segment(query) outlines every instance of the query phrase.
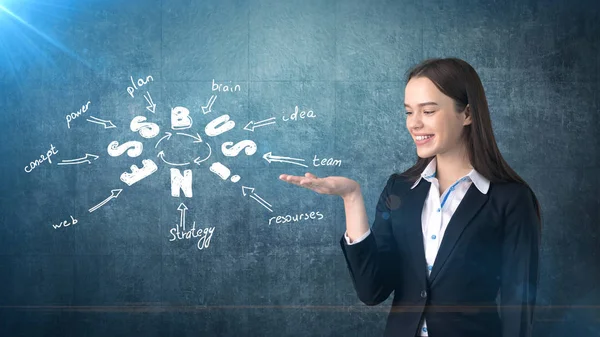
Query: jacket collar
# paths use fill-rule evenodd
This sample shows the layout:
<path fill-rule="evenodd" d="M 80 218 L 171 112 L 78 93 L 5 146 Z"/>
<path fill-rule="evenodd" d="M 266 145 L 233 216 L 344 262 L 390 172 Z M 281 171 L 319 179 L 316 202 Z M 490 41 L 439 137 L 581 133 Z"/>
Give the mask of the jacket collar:
<path fill-rule="evenodd" d="M 482 194 L 487 194 L 489 189 L 490 181 L 474 169 L 473 169 L 464 177 L 468 177 Z M 411 189 L 414 189 L 419 183 L 423 179 L 427 180 L 428 182 L 432 183 L 434 178 L 436 178 L 437 169 L 437 160 L 435 156 L 427 166 L 421 174 L 421 175 L 417 180 L 412 186 Z"/>

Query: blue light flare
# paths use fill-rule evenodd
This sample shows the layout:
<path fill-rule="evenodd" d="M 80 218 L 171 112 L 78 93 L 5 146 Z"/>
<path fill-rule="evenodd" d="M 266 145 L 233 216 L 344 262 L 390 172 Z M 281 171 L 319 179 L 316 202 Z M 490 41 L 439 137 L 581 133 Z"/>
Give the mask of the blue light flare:
<path fill-rule="evenodd" d="M 77 9 L 64 4 L 38 2 L 34 0 L 24 1 L 0 0 L 0 80 L 7 85 L 9 81 L 15 84 L 22 93 L 23 90 L 21 80 L 28 78 L 42 76 L 34 73 L 45 70 L 48 66 L 58 70 L 56 61 L 60 53 L 88 68 L 92 68 L 91 64 L 65 45 L 60 41 L 38 28 L 45 22 L 47 27 L 51 21 L 66 23 L 69 17 L 59 16 L 68 9 L 69 16 L 76 15 Z M 41 22 L 35 26 L 29 22 Z M 10 2 L 11 8 L 7 7 Z"/>

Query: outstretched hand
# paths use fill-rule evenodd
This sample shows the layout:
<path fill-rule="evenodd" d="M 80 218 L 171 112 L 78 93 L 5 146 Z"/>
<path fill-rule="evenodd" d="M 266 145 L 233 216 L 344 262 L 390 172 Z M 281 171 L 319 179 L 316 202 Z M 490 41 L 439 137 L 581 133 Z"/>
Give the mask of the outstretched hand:
<path fill-rule="evenodd" d="M 337 176 L 332 176 L 320 178 L 308 172 L 303 176 L 297 176 L 282 174 L 279 177 L 280 180 L 315 191 L 320 194 L 337 195 L 343 197 L 359 189 L 359 184 L 355 181 L 345 177 Z"/>

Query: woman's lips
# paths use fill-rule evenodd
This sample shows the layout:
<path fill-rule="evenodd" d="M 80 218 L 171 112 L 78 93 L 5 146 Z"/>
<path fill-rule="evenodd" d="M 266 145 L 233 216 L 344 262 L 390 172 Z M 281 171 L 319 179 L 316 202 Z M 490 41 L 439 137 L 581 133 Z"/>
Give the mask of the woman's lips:
<path fill-rule="evenodd" d="M 435 135 L 432 136 L 426 139 L 422 140 L 417 140 L 415 139 L 416 146 L 417 145 L 423 145 L 431 141 L 435 136 Z"/>

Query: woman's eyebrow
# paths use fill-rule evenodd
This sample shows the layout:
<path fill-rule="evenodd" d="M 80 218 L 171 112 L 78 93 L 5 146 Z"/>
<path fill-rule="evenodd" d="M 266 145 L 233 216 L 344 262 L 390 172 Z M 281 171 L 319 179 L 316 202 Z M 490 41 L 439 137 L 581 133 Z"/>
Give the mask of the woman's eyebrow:
<path fill-rule="evenodd" d="M 428 105 L 434 105 L 438 106 L 438 104 L 434 102 L 430 102 L 432 101 L 428 102 L 419 103 L 418 106 L 421 107 Z M 411 106 L 405 103 L 404 104 L 405 107 L 409 107 Z"/>

